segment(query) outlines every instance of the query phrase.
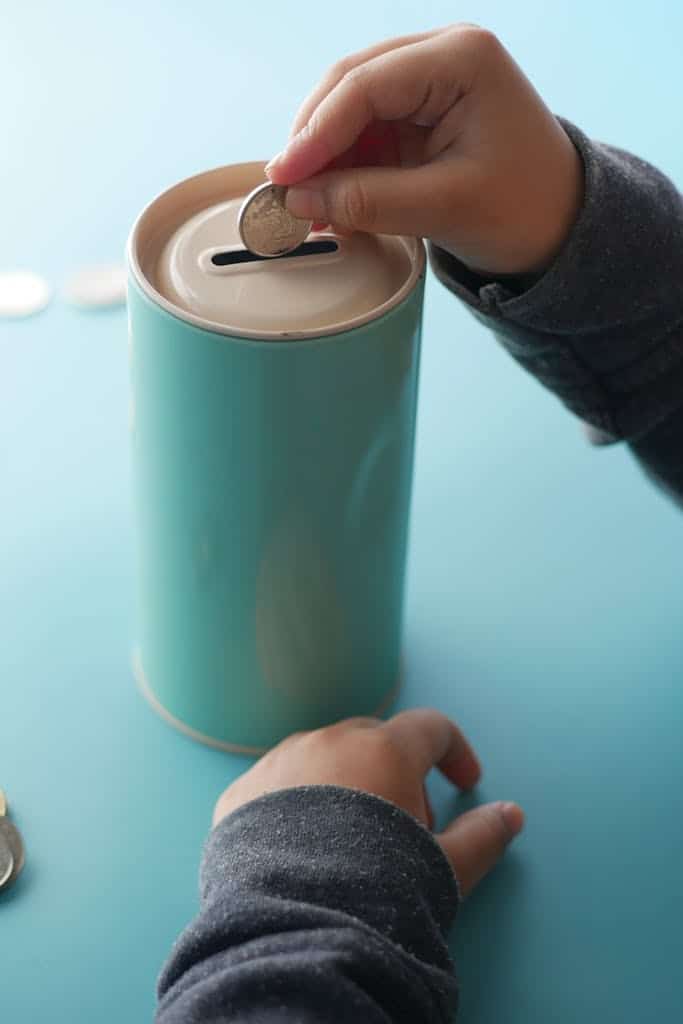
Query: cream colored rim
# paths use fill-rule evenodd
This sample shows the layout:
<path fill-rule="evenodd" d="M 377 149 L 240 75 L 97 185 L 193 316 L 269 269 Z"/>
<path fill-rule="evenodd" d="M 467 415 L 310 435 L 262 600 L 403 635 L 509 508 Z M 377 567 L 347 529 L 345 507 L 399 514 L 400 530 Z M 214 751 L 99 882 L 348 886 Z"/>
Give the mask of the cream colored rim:
<path fill-rule="evenodd" d="M 140 653 L 136 650 L 133 655 L 132 664 L 134 677 L 142 694 L 157 714 L 169 724 L 187 736 L 212 748 L 232 753 L 254 756 L 259 756 L 267 752 L 268 747 L 255 747 L 240 745 L 218 740 L 192 728 L 177 718 L 162 705 L 152 690 L 150 686 L 143 668 Z M 372 712 L 370 717 L 380 717 L 395 701 L 401 688 L 401 671 L 395 685 L 389 692 L 376 711 Z"/>
<path fill-rule="evenodd" d="M 161 192 L 145 207 L 136 220 L 128 240 L 127 251 L 129 269 L 135 282 L 144 294 L 155 304 L 177 319 L 187 322 L 201 329 L 238 339 L 268 341 L 282 341 L 306 339 L 315 340 L 349 331 L 378 319 L 400 304 L 412 291 L 424 272 L 426 259 L 424 245 L 421 239 L 401 236 L 412 263 L 411 273 L 399 290 L 387 301 L 361 316 L 319 328 L 311 328 L 300 331 L 253 331 L 243 328 L 237 328 L 199 317 L 178 307 L 162 295 L 149 281 L 143 273 L 138 254 L 141 229 L 144 220 L 155 205 L 163 199 L 169 200 L 175 190 L 185 188 L 191 183 L 203 183 L 213 176 L 218 176 L 225 168 L 218 167 L 185 180 Z M 245 171 L 252 169 L 262 175 L 265 162 L 258 161 L 234 166 Z"/>

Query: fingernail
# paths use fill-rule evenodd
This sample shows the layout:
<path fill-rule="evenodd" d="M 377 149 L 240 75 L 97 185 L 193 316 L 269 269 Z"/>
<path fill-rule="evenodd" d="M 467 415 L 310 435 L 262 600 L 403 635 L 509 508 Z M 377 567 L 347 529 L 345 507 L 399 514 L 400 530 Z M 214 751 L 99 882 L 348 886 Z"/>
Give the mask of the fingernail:
<path fill-rule="evenodd" d="M 274 156 L 266 165 L 264 169 L 266 176 L 270 177 L 270 173 L 273 168 L 281 161 L 285 151 L 281 151 Z"/>
<path fill-rule="evenodd" d="M 328 222 L 324 197 L 321 192 L 301 187 L 293 187 L 288 189 L 285 202 L 287 208 L 296 218 Z"/>
<path fill-rule="evenodd" d="M 286 161 L 298 144 L 305 138 L 304 129 L 288 140 L 284 148 L 273 157 L 265 166 L 265 174 L 270 177 L 270 172 L 276 168 L 276 166 Z"/>
<path fill-rule="evenodd" d="M 500 810 L 511 838 L 515 837 L 522 831 L 524 824 L 524 814 L 521 808 L 513 802 L 505 802 L 500 805 Z"/>

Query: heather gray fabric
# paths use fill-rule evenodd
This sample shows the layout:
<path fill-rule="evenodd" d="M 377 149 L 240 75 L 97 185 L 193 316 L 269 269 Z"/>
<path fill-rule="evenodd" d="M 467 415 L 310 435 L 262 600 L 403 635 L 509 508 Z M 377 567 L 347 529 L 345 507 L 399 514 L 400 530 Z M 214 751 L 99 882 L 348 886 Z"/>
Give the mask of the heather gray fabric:
<path fill-rule="evenodd" d="M 194 1024 L 219 1021 L 310 1024 L 328 1021 L 376 1024 L 450 1021 L 456 1005 L 456 985 L 444 936 L 454 920 L 458 900 L 456 883 L 446 858 L 426 828 L 397 807 L 377 797 L 342 787 L 322 786 L 287 789 L 246 804 L 213 829 L 206 846 L 200 880 L 201 911 L 180 937 L 160 978 L 157 1024 Z"/>
<path fill-rule="evenodd" d="M 575 126 L 561 121 L 581 155 L 585 170 L 585 201 L 568 241 L 549 270 L 540 279 L 484 279 L 472 273 L 444 250 L 430 246 L 430 260 L 436 275 L 482 322 L 492 329 L 506 350 L 593 429 L 592 439 L 601 443 L 625 439 L 650 473 L 681 499 L 683 459 L 683 198 L 672 183 L 651 165 L 616 148 L 588 140 Z"/>

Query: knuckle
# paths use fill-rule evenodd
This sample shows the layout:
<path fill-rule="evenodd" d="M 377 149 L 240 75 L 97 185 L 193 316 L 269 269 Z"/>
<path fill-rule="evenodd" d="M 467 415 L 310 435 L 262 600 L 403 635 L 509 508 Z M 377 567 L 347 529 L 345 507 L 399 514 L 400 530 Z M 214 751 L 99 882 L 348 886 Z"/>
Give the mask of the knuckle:
<path fill-rule="evenodd" d="M 353 88 L 360 88 L 367 81 L 368 73 L 367 65 L 361 64 L 359 65 L 349 66 L 343 75 L 343 79 L 345 83 Z"/>
<path fill-rule="evenodd" d="M 444 29 L 444 34 L 451 36 L 456 36 L 472 44 L 484 47 L 492 46 L 500 46 L 500 42 L 495 32 L 480 25 L 477 23 L 464 21 L 451 24 Z"/>
<path fill-rule="evenodd" d="M 350 99 L 352 106 L 364 111 L 369 120 L 373 114 L 373 105 L 371 99 L 373 79 L 376 81 L 374 69 L 372 64 L 362 64 L 350 68 L 343 77 L 340 83 L 351 95 Z"/>
<path fill-rule="evenodd" d="M 286 760 L 293 756 L 296 757 L 301 750 L 310 739 L 311 733 L 304 731 L 299 731 L 288 735 L 263 755 L 256 764 L 268 771 L 273 766 L 281 763 L 282 759 Z"/>
<path fill-rule="evenodd" d="M 479 29 L 478 25 L 474 23 L 462 21 L 454 22 L 446 26 L 443 31 L 443 35 L 456 36 L 461 36 L 473 29 Z"/>
<path fill-rule="evenodd" d="M 468 38 L 468 42 L 482 55 L 486 55 L 494 53 L 500 49 L 501 45 L 499 40 L 495 33 L 490 30 L 475 24 L 468 24 L 462 28 Z"/>
<path fill-rule="evenodd" d="M 368 733 L 367 744 L 371 747 L 374 759 L 393 769 L 400 762 L 404 761 L 404 755 L 392 736 L 380 730 L 375 730 L 371 733 Z"/>
<path fill-rule="evenodd" d="M 354 65 L 348 57 L 344 57 L 339 59 L 331 66 L 326 78 L 330 82 L 338 82 L 339 81 L 352 71 Z"/>
<path fill-rule="evenodd" d="M 381 724 L 381 719 L 371 716 L 363 716 L 359 715 L 346 718 L 340 720 L 329 727 L 335 730 L 346 732 L 359 730 L 377 726 Z"/>
<path fill-rule="evenodd" d="M 382 730 L 376 730 L 367 734 L 369 742 L 372 742 L 380 753 L 388 755 L 393 755 L 397 749 L 396 743 L 393 737 L 388 733 Z"/>
<path fill-rule="evenodd" d="M 331 752 L 343 747 L 347 739 L 346 733 L 338 728 L 335 723 L 312 730 L 304 734 L 300 742 L 300 750 L 303 757 L 316 757 L 319 752 L 327 756 Z"/>
<path fill-rule="evenodd" d="M 286 738 L 281 741 L 279 745 L 281 747 L 288 747 L 294 745 L 302 740 L 303 737 L 308 734 L 304 731 L 299 730 L 289 734 Z"/>
<path fill-rule="evenodd" d="M 339 203 L 334 205 L 339 206 L 342 218 L 342 223 L 354 230 L 360 230 L 371 231 L 377 220 L 377 211 L 375 203 L 360 180 L 356 179 L 346 184 L 341 194 Z"/>
<path fill-rule="evenodd" d="M 367 715 L 365 716 L 359 716 L 351 721 L 355 724 L 362 726 L 370 726 L 375 727 L 381 725 L 382 721 L 379 717 L 371 715 Z"/>
<path fill-rule="evenodd" d="M 266 772 L 273 770 L 280 772 L 289 770 L 292 765 L 303 764 L 317 757 L 319 752 L 327 750 L 331 744 L 331 738 L 325 728 L 298 732 L 289 736 L 264 756 Z"/>
<path fill-rule="evenodd" d="M 305 731 L 295 734 L 295 744 L 301 746 L 313 746 L 319 743 L 324 743 L 330 734 L 331 726 L 324 726 L 313 730 Z"/>

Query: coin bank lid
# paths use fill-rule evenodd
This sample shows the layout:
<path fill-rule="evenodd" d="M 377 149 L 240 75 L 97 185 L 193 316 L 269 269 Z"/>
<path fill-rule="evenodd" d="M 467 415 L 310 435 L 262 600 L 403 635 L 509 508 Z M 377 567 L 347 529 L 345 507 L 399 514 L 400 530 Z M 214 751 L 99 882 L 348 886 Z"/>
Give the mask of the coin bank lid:
<path fill-rule="evenodd" d="M 129 244 L 129 258 L 132 276 L 152 300 L 177 317 L 213 331 L 234 336 L 270 340 L 313 337 L 349 330 L 384 314 L 408 295 L 424 270 L 424 245 L 415 238 L 358 233 L 342 238 L 331 232 L 313 233 L 296 253 L 272 259 L 251 256 L 243 247 L 238 233 L 238 215 L 244 196 L 264 179 L 263 162 L 222 167 L 179 183 L 153 201 L 137 220 Z"/>

